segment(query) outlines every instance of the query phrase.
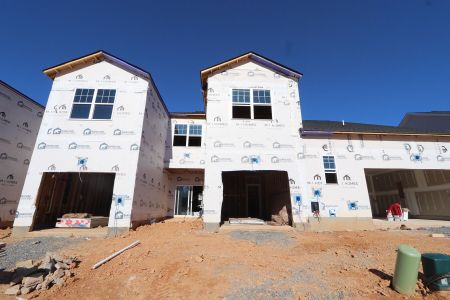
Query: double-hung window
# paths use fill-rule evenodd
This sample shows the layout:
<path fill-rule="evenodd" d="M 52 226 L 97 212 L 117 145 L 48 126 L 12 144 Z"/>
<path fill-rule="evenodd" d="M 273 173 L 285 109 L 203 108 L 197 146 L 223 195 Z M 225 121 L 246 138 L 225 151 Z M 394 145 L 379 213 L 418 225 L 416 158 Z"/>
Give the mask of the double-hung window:
<path fill-rule="evenodd" d="M 99 89 L 97 92 L 94 111 L 93 114 L 92 119 L 111 119 L 112 112 L 115 98 L 116 90 L 106 89 Z"/>
<path fill-rule="evenodd" d="M 186 146 L 199 147 L 201 146 L 202 130 L 202 125 L 192 124 L 188 125 L 184 124 L 175 124 L 173 140 L 173 146 Z"/>
<path fill-rule="evenodd" d="M 337 178 L 336 167 L 335 160 L 334 156 L 323 156 L 323 162 L 324 166 L 325 176 L 326 183 L 338 183 Z"/>
<path fill-rule="evenodd" d="M 233 89 L 232 92 L 232 100 L 233 106 L 232 108 L 233 118 L 251 119 L 251 111 L 250 90 L 248 89 Z"/>
<path fill-rule="evenodd" d="M 108 120 L 111 119 L 112 112 L 116 94 L 116 90 L 106 89 L 98 89 L 96 95 L 94 89 L 76 89 L 71 113 L 70 118 L 75 119 L 104 119 Z M 91 105 L 94 98 L 95 93 L 95 104 Z"/>
<path fill-rule="evenodd" d="M 270 92 L 269 90 L 255 90 L 257 89 L 253 90 L 253 118 L 256 119 L 272 119 L 271 101 Z"/>
<path fill-rule="evenodd" d="M 187 138 L 187 125 L 183 124 L 175 124 L 174 134 L 173 141 L 173 146 L 186 146 Z"/>
<path fill-rule="evenodd" d="M 232 117 L 236 119 L 272 119 L 271 99 L 270 90 L 257 89 L 253 89 L 251 94 L 251 89 L 232 89 Z"/>
<path fill-rule="evenodd" d="M 71 113 L 70 118 L 77 119 L 88 119 L 90 114 L 91 106 L 93 98 L 94 93 L 94 89 L 76 89 Z"/>
<path fill-rule="evenodd" d="M 201 146 L 202 127 L 202 125 L 196 125 L 193 124 L 189 125 L 189 131 L 188 146 L 197 146 L 197 147 Z"/>

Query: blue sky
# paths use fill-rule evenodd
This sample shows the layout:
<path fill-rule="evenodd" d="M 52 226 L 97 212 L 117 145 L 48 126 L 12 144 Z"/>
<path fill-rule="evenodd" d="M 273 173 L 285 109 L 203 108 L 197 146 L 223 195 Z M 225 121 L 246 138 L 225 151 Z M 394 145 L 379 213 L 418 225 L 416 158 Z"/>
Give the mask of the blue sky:
<path fill-rule="evenodd" d="M 304 73 L 300 86 L 303 119 L 340 120 L 397 125 L 406 111 L 450 110 L 450 0 L 425 0 L 385 1 L 381 0 L 329 1 L 167 1 L 89 1 L 16 1 L 2 0 L 0 4 L 1 15 L 0 22 L 0 78 L 39 102 L 45 104 L 51 87 L 51 80 L 41 73 L 43 69 L 97 50 L 102 49 L 143 68 L 150 71 L 170 111 L 188 111 L 203 110 L 200 88 L 199 73 L 201 69 L 251 50 Z"/>

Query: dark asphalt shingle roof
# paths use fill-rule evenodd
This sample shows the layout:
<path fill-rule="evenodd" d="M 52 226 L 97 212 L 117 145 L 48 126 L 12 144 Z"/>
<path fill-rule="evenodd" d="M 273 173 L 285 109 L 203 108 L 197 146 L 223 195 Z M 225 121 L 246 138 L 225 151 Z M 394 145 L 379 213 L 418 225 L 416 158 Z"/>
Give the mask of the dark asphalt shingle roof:
<path fill-rule="evenodd" d="M 341 121 L 333 121 L 311 120 L 303 120 L 303 132 L 312 132 L 316 131 L 321 132 L 337 133 L 342 132 L 355 132 L 373 133 L 396 134 L 418 134 L 441 135 L 450 135 L 450 131 L 437 131 L 422 129 L 416 129 L 404 127 L 370 124 L 347 122 L 343 125 Z"/>

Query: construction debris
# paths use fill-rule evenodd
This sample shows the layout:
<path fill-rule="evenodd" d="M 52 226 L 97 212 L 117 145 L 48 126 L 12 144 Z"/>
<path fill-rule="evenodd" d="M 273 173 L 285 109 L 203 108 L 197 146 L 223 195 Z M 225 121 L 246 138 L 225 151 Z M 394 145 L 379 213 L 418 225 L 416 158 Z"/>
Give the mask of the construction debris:
<path fill-rule="evenodd" d="M 4 242 L 0 242 L 0 257 L 2 257 L 6 255 L 5 253 L 5 249 L 4 248 L 6 247 L 6 243 Z"/>
<path fill-rule="evenodd" d="M 262 220 L 257 218 L 230 218 L 229 220 L 229 224 L 232 225 L 240 224 L 257 225 L 263 225 L 266 223 Z"/>
<path fill-rule="evenodd" d="M 271 225 L 276 225 L 280 226 L 285 225 L 289 225 L 289 214 L 288 214 L 286 206 L 282 206 L 284 207 L 277 213 L 279 214 L 273 215 L 271 217 L 271 222 L 268 223 Z"/>
<path fill-rule="evenodd" d="M 67 213 L 63 215 L 62 218 L 90 218 L 91 216 L 91 214 L 87 213 Z"/>
<path fill-rule="evenodd" d="M 410 230 L 412 229 L 408 227 L 404 224 L 403 223 L 400 227 L 400 230 Z"/>
<path fill-rule="evenodd" d="M 113 258 L 119 255 L 127 250 L 132 248 L 140 244 L 140 241 L 138 240 L 126 247 L 114 253 L 108 257 L 100 261 L 93 266 L 92 269 L 95 269 L 107 262 Z"/>
<path fill-rule="evenodd" d="M 55 285 L 60 285 L 69 277 L 73 276 L 73 274 L 70 270 L 78 266 L 79 261 L 74 257 L 65 257 L 52 253 L 47 253 L 45 257 L 42 261 L 37 261 L 29 260 L 17 263 L 17 267 L 10 283 L 11 287 L 5 291 L 5 295 L 25 295 L 37 290 L 46 290 Z"/>
<path fill-rule="evenodd" d="M 444 238 L 445 236 L 444 234 L 440 233 L 432 233 L 430 236 L 434 238 Z"/>

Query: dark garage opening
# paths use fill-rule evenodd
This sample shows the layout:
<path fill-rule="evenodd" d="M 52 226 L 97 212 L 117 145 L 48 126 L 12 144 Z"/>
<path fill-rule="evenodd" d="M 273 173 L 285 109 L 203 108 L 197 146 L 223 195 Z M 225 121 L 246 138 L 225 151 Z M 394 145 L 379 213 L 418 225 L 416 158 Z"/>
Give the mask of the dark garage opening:
<path fill-rule="evenodd" d="M 45 172 L 42 177 L 36 204 L 36 210 L 33 220 L 32 230 L 36 230 L 55 227 L 57 219 L 62 217 L 65 213 L 87 213 L 93 216 L 99 216 L 108 217 L 110 212 L 115 177 L 115 173 L 84 173 L 66 172 L 62 173 L 58 172 Z"/>
<path fill-rule="evenodd" d="M 285 207 L 289 217 L 289 225 L 292 225 L 292 211 L 290 198 L 289 181 L 288 175 L 286 171 L 230 171 L 226 172 L 222 172 L 223 192 L 223 200 L 221 214 L 221 222 L 222 224 L 232 218 L 257 218 L 266 221 L 270 221 L 273 215 L 277 214 Z"/>
<path fill-rule="evenodd" d="M 373 217 L 386 218 L 386 211 L 390 205 L 397 202 L 401 204 L 402 208 L 408 208 L 408 213 L 410 218 L 430 219 L 439 219 L 450 220 L 450 170 L 430 169 L 365 169 L 366 180 L 367 184 Z"/>

